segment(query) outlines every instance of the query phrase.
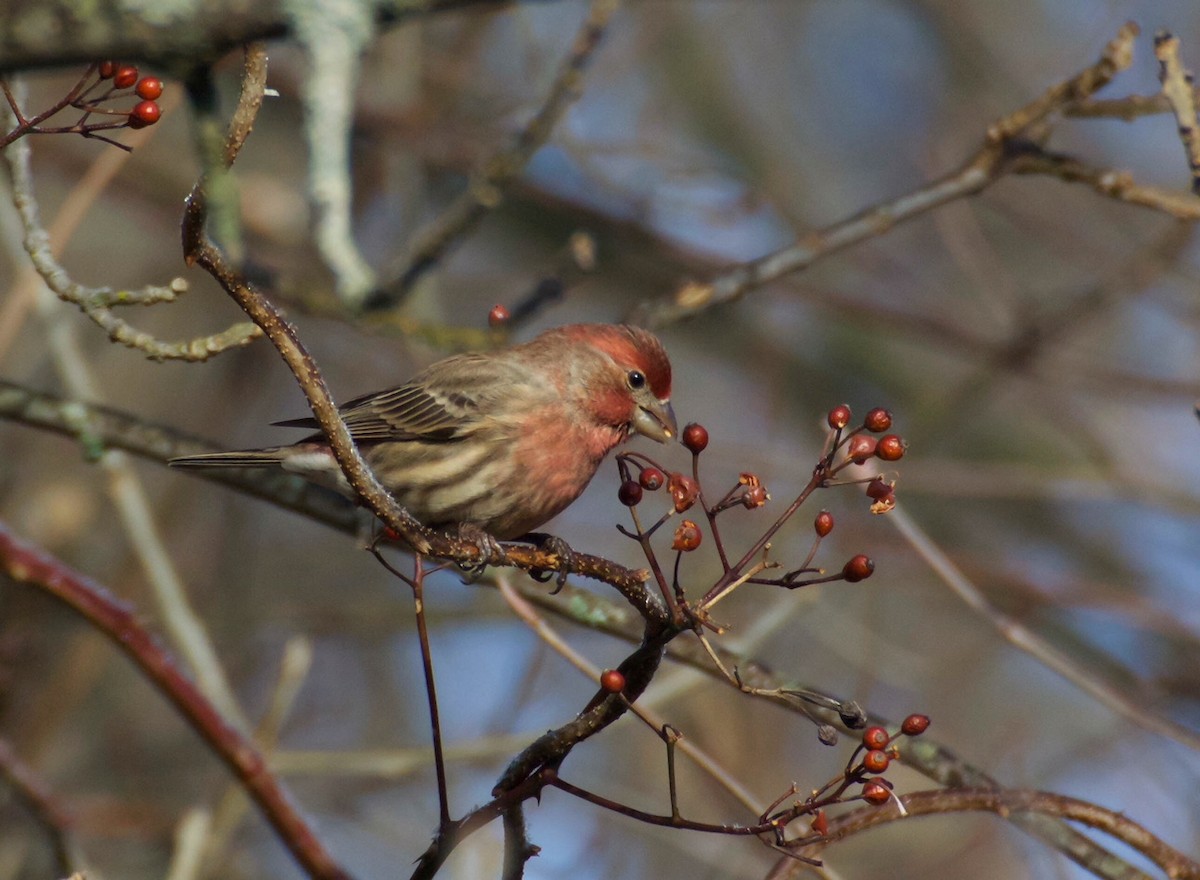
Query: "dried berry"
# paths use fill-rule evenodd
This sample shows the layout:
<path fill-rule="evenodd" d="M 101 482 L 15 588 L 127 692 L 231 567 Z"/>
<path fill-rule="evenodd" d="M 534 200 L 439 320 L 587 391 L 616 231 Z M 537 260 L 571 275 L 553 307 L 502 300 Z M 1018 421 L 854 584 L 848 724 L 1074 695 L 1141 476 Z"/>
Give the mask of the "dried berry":
<path fill-rule="evenodd" d="M 670 475 L 668 482 L 668 489 L 671 495 L 675 511 L 681 513 L 687 510 L 694 505 L 699 495 L 699 487 L 693 479 L 676 471 Z"/>
<path fill-rule="evenodd" d="M 696 523 L 690 520 L 684 520 L 677 528 L 674 534 L 672 545 L 673 550 L 688 552 L 695 550 L 700 546 L 702 539 L 702 533 Z"/>
<path fill-rule="evenodd" d="M 930 726 L 930 719 L 928 716 L 919 714 L 911 714 L 904 719 L 901 726 L 901 731 L 908 736 L 916 736 L 921 734 Z"/>
<path fill-rule="evenodd" d="M 834 527 L 834 518 L 830 512 L 822 510 L 816 517 L 814 521 L 814 528 L 818 537 L 824 537 L 828 535 Z"/>

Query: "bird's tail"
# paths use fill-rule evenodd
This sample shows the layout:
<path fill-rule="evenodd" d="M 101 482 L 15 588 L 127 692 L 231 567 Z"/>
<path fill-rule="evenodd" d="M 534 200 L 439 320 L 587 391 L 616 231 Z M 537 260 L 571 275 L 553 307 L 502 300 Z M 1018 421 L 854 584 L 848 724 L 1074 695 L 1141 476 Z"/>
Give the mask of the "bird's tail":
<path fill-rule="evenodd" d="M 169 460 L 168 464 L 173 467 L 213 467 L 228 468 L 267 467 L 280 464 L 282 460 L 281 447 L 256 450 L 244 450 L 201 454 L 178 457 Z"/>

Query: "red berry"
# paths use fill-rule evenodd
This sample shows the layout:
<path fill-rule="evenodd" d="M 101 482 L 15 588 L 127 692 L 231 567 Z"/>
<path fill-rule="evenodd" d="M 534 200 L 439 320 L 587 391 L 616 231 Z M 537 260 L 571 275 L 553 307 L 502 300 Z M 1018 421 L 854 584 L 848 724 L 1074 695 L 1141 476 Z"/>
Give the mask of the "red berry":
<path fill-rule="evenodd" d="M 861 581 L 871 576 L 874 570 L 874 562 L 864 554 L 858 554 L 845 563 L 842 573 L 845 580 L 852 583 Z"/>
<path fill-rule="evenodd" d="M 645 489 L 651 491 L 655 491 L 660 488 L 666 481 L 666 475 L 657 467 L 650 466 L 643 469 L 639 475 L 639 483 Z"/>
<path fill-rule="evenodd" d="M 874 433 L 881 433 L 891 427 L 892 421 L 892 416 L 890 412 L 883 408 L 873 408 L 866 416 L 863 424 L 866 429 Z"/>
<path fill-rule="evenodd" d="M 834 519 L 831 513 L 823 510 L 817 516 L 814 521 L 814 528 L 818 537 L 825 537 L 831 532 L 834 526 Z"/>
<path fill-rule="evenodd" d="M 707 447 L 709 440 L 709 436 L 707 431 L 703 426 L 696 423 L 689 423 L 683 430 L 681 437 L 681 441 L 685 447 L 694 454 L 699 454 Z"/>
<path fill-rule="evenodd" d="M 98 74 L 101 79 L 109 79 L 113 77 L 117 68 L 116 62 L 112 60 L 104 60 L 98 64 Z"/>
<path fill-rule="evenodd" d="M 694 505 L 699 495 L 699 487 L 693 479 L 682 474 L 675 472 L 670 475 L 668 482 L 668 489 L 671 495 L 675 511 L 680 514 Z"/>
<path fill-rule="evenodd" d="M 828 821 L 827 816 L 824 810 L 818 810 L 814 818 L 811 823 L 812 830 L 817 834 L 824 836 L 828 836 Z"/>
<path fill-rule="evenodd" d="M 677 528 L 674 534 L 672 549 L 677 551 L 688 552 L 695 550 L 700 546 L 702 539 L 702 533 L 696 523 L 690 520 L 684 520 Z"/>
<path fill-rule="evenodd" d="M 834 429 L 840 429 L 845 428 L 848 424 L 852 415 L 849 405 L 843 404 L 837 406 L 830 410 L 827 416 L 827 420 L 830 427 Z"/>
<path fill-rule="evenodd" d="M 912 714 L 905 718 L 901 726 L 901 730 L 905 735 L 912 736 L 916 736 L 921 734 L 930 726 L 930 717 L 919 714 Z"/>
<path fill-rule="evenodd" d="M 907 448 L 906 442 L 900 437 L 892 433 L 881 438 L 878 442 L 875 452 L 876 456 L 885 461 L 896 461 L 903 457 Z"/>
<path fill-rule="evenodd" d="M 867 803 L 878 806 L 887 802 L 890 798 L 890 789 L 885 785 L 878 781 L 873 780 L 863 784 L 862 797 Z"/>
<path fill-rule="evenodd" d="M 638 504 L 642 500 L 643 490 L 641 485 L 637 481 L 629 480 L 622 483 L 618 491 L 618 498 L 621 503 L 628 507 L 632 507 Z"/>
<path fill-rule="evenodd" d="M 145 77 L 138 82 L 135 89 L 136 94 L 143 99 L 152 101 L 158 99 L 162 95 L 164 88 L 162 80 L 156 77 Z"/>
<path fill-rule="evenodd" d="M 489 326 L 495 328 L 503 325 L 509 321 L 511 316 L 508 308 L 501 304 L 495 304 L 489 312 L 488 319 Z"/>
<path fill-rule="evenodd" d="M 849 442 L 847 448 L 847 456 L 856 464 L 862 464 L 873 455 L 875 454 L 877 443 L 875 439 L 863 434 L 857 434 Z"/>
<path fill-rule="evenodd" d="M 868 772 L 875 774 L 880 774 L 886 771 L 890 763 L 890 759 L 886 752 L 878 749 L 873 749 L 866 752 L 862 760 L 863 767 Z"/>
<path fill-rule="evenodd" d="M 626 678 L 619 670 L 613 669 L 607 669 L 602 672 L 600 678 L 600 685 L 603 690 L 609 693 L 614 694 L 620 693 L 625 689 L 626 683 Z"/>
<path fill-rule="evenodd" d="M 138 69 L 132 65 L 119 65 L 113 76 L 113 83 L 116 88 L 121 89 L 132 87 L 138 81 Z"/>
<path fill-rule="evenodd" d="M 885 748 L 890 740 L 890 735 L 884 727 L 880 726 L 871 726 L 864 731 L 862 737 L 862 742 L 868 749 L 877 750 Z"/>
<path fill-rule="evenodd" d="M 142 128 L 156 123 L 161 116 L 161 109 L 157 103 L 147 100 L 139 103 L 130 111 L 129 124 L 131 128 Z"/>

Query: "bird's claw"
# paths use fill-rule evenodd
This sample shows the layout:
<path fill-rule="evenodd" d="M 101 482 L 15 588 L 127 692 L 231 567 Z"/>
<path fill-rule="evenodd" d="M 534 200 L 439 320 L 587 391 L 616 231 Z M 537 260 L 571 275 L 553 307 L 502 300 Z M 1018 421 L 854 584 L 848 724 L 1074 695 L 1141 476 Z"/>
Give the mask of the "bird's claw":
<path fill-rule="evenodd" d="M 560 537 L 546 533 L 535 532 L 524 535 L 522 539 L 536 546 L 539 550 L 556 555 L 560 560 L 560 566 L 556 573 L 545 569 L 534 569 L 529 572 L 530 576 L 543 583 L 555 578 L 555 587 L 551 595 L 559 593 L 566 584 L 569 572 L 569 565 L 573 552 L 568 543 Z"/>
<path fill-rule="evenodd" d="M 458 565 L 464 574 L 464 582 L 469 583 L 477 582 L 490 562 L 504 560 L 506 556 L 503 546 L 498 539 L 476 524 L 470 523 L 459 523 L 454 535 L 459 540 L 475 546 L 479 554 L 475 562 L 458 561 Z"/>

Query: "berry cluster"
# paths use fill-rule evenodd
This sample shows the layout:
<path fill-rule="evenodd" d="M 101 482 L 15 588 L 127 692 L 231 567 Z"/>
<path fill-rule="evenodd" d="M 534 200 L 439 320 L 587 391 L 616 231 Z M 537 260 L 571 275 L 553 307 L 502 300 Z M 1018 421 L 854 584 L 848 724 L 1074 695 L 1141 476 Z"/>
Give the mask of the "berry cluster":
<path fill-rule="evenodd" d="M 718 531 L 718 516 L 733 508 L 759 509 L 771 499 L 759 476 L 744 471 L 735 485 L 714 503 L 708 503 L 700 485 L 699 459 L 710 443 L 709 431 L 697 423 L 685 425 L 679 440 L 692 456 L 691 474 L 669 470 L 641 453 L 625 453 L 617 457 L 621 480 L 617 499 L 632 511 L 634 529 L 619 527 L 623 533 L 641 543 L 674 620 L 708 626 L 708 609 L 745 582 L 793 588 L 840 579 L 855 584 L 873 575 L 874 563 L 866 554 L 855 554 L 831 575 L 811 565 L 822 539 L 832 533 L 835 518 L 827 511 L 821 511 L 814 520 L 816 540 L 802 564 L 778 577 L 766 577 L 762 573 L 781 566 L 767 557 L 772 537 L 814 490 L 840 485 L 865 483 L 873 513 L 885 513 L 895 507 L 895 482 L 876 476 L 845 481 L 834 480 L 845 469 L 866 464 L 871 459 L 892 463 L 900 459 L 906 451 L 906 441 L 891 431 L 893 420 L 891 413 L 881 407 L 870 410 L 860 425 L 850 429 L 852 414 L 849 407 L 841 404 L 828 412 L 827 419 L 831 432 L 809 485 L 749 552 L 736 565 L 731 563 Z M 673 582 L 667 585 L 650 540 L 672 517 L 690 510 L 698 504 L 726 574 L 698 601 L 688 599 L 679 581 L 680 556 L 702 547 L 706 529 L 695 519 L 682 519 L 675 528 L 669 548 L 676 553 Z M 638 510 L 649 494 L 665 488 L 670 503 L 653 523 L 644 526 Z"/>
<path fill-rule="evenodd" d="M 152 76 L 141 77 L 136 65 L 106 60 L 89 66 L 83 76 L 66 95 L 49 108 L 31 117 L 25 117 L 5 83 L 4 93 L 18 122 L 17 127 L 0 138 L 0 148 L 27 134 L 75 134 L 98 139 L 126 150 L 131 149 L 99 132 L 125 128 L 140 129 L 158 122 L 163 112 L 158 102 L 164 91 L 162 79 Z M 68 107 L 81 111 L 82 115 L 72 125 L 48 126 L 42 123 Z M 114 106 L 114 101 L 128 97 L 139 99 L 132 107 L 123 108 Z"/>

